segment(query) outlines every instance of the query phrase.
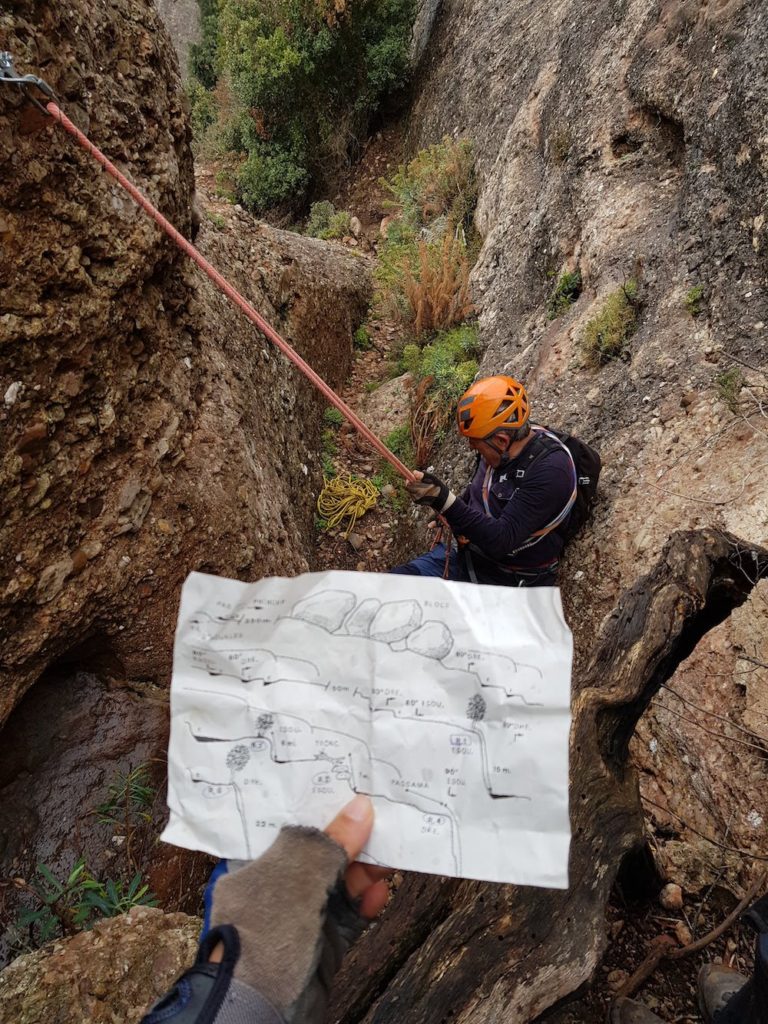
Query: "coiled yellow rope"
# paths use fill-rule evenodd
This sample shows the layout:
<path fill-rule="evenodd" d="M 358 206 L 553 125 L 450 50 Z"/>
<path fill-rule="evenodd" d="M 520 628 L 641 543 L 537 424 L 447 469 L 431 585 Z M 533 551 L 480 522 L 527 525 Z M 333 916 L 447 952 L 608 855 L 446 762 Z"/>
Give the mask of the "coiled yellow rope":
<path fill-rule="evenodd" d="M 358 519 L 376 504 L 379 492 L 371 481 L 347 475 L 333 478 L 324 477 L 324 486 L 318 498 L 317 505 L 318 512 L 329 528 L 340 526 L 346 518 L 350 519 L 343 536 L 348 537 Z"/>

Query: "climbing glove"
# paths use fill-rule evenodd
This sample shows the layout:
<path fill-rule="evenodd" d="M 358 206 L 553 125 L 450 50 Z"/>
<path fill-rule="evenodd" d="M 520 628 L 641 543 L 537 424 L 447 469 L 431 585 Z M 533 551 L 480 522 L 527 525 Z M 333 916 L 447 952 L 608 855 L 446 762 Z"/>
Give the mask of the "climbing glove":
<path fill-rule="evenodd" d="M 432 507 L 439 513 L 445 512 L 455 501 L 455 496 L 441 480 L 429 472 L 424 472 L 420 479 L 407 482 L 405 486 L 415 503 Z"/>
<path fill-rule="evenodd" d="M 219 880 L 213 893 L 212 928 L 203 939 L 195 966 L 178 981 L 173 991 L 152 1009 L 141 1024 L 302 1024 L 320 1024 L 325 1018 L 330 985 L 346 950 L 366 925 L 349 896 L 342 876 L 348 862 L 344 850 L 326 834 L 313 828 L 292 826 L 283 828 L 274 844 L 263 856 Z M 225 952 L 220 963 L 209 962 L 212 953 L 221 943 Z"/>

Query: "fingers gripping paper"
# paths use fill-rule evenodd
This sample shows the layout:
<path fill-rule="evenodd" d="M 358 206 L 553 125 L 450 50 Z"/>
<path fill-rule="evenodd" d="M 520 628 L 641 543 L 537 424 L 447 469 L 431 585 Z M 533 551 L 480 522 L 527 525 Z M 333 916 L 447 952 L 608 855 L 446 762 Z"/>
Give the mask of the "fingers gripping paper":
<path fill-rule="evenodd" d="M 365 859 L 393 867 L 500 882 L 566 888 L 569 838 L 568 797 L 568 747 L 572 643 L 556 588 L 519 589 L 472 585 L 425 578 L 329 571 L 250 584 L 193 573 L 183 587 L 174 658 L 168 799 L 171 815 L 163 839 L 174 844 L 237 859 L 254 858 L 269 846 L 285 822 L 324 826 L 356 792 L 369 794 L 375 806 L 376 824 Z"/>

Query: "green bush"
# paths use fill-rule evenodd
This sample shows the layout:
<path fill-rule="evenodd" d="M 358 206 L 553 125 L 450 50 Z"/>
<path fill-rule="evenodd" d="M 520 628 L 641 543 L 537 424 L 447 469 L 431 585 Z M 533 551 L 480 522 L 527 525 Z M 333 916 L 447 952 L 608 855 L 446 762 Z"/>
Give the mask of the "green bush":
<path fill-rule="evenodd" d="M 586 324 L 581 346 L 588 365 L 600 366 L 615 358 L 621 357 L 625 352 L 628 341 L 637 329 L 638 285 L 634 280 L 630 280 L 608 297 L 600 313 Z"/>
<path fill-rule="evenodd" d="M 462 319 L 470 307 L 468 277 L 479 250 L 479 239 L 472 225 L 477 198 L 477 184 L 474 173 L 471 143 L 447 139 L 422 151 L 406 166 L 400 168 L 390 181 L 381 181 L 393 197 L 389 204 L 397 213 L 379 247 L 375 279 L 377 287 L 375 302 L 384 315 L 395 318 L 412 327 L 420 319 L 419 310 L 436 323 L 422 331 L 426 336 L 436 327 L 448 325 L 452 317 L 448 310 L 458 309 L 453 320 Z"/>
<path fill-rule="evenodd" d="M 437 336 L 433 342 L 421 348 L 415 344 L 408 345 L 404 348 L 401 360 L 402 368 L 412 375 L 416 384 L 429 378 L 427 393 L 431 396 L 436 394 L 449 411 L 471 384 L 478 371 L 477 355 L 480 346 L 477 326 L 465 324 Z"/>
<path fill-rule="evenodd" d="M 407 273 L 414 275 L 418 272 L 419 260 L 418 232 L 412 225 L 403 220 L 395 220 L 389 225 L 386 237 L 379 247 L 377 264 L 374 273 L 374 278 L 380 294 L 395 292 L 402 294 Z"/>
<path fill-rule="evenodd" d="M 353 343 L 355 348 L 361 351 L 369 351 L 373 346 L 373 344 L 370 333 L 365 326 L 360 326 L 355 332 L 353 338 Z"/>
<path fill-rule="evenodd" d="M 441 142 L 423 150 L 405 167 L 401 167 L 391 180 L 382 182 L 394 198 L 389 205 L 399 210 L 404 221 L 415 227 L 425 226 L 439 217 L 447 216 L 449 229 L 470 229 L 478 194 L 478 188 L 474 170 L 474 157 L 471 143 L 466 140 L 457 141 L 447 137 Z"/>
<path fill-rule="evenodd" d="M 312 204 L 305 231 L 307 235 L 321 239 L 328 240 L 341 238 L 351 233 L 351 218 L 349 213 L 345 211 L 337 211 L 333 204 L 327 200 Z"/>
<path fill-rule="evenodd" d="M 695 318 L 702 314 L 704 310 L 704 301 L 705 303 L 704 289 L 702 285 L 696 285 L 687 292 L 685 302 L 686 308 L 690 315 Z"/>
<path fill-rule="evenodd" d="M 565 313 L 581 294 L 582 288 L 582 277 L 579 268 L 571 272 L 565 272 L 560 276 L 547 304 L 547 312 L 549 319 L 554 319 Z"/>
<path fill-rule="evenodd" d="M 719 373 L 715 378 L 715 382 L 717 390 L 718 396 L 727 406 L 732 413 L 737 413 L 739 410 L 739 399 L 740 393 L 744 384 L 744 378 L 742 372 L 736 366 L 729 370 Z"/>
<path fill-rule="evenodd" d="M 297 192 L 302 192 L 307 185 L 308 177 L 306 170 L 287 151 L 266 144 L 251 150 L 246 161 L 239 168 L 236 178 L 237 195 L 243 205 L 254 210 L 263 210 L 285 203 L 290 203 Z"/>
<path fill-rule="evenodd" d="M 218 28 L 218 5 L 217 0 L 199 0 L 201 20 L 201 42 L 190 45 L 189 56 L 189 70 L 191 77 L 207 90 L 213 89 L 218 78 L 217 63 Z"/>
<path fill-rule="evenodd" d="M 214 96 L 201 85 L 199 81 L 192 79 L 189 84 L 188 90 L 191 112 L 191 123 L 194 139 L 201 142 L 207 131 L 215 122 L 217 114 Z"/>
<path fill-rule="evenodd" d="M 219 121 L 237 123 L 235 150 L 247 157 L 248 170 L 239 184 L 241 202 L 258 212 L 287 201 L 299 206 L 313 183 L 321 180 L 344 160 L 351 142 L 364 134 L 370 119 L 387 97 L 405 85 L 409 71 L 409 50 L 416 0 L 217 0 L 200 0 L 203 17 L 203 41 L 192 50 L 190 67 L 196 80 L 209 92 L 222 79 L 228 87 L 229 99 L 218 111 Z M 277 171 L 289 173 L 284 183 L 279 182 Z"/>
<path fill-rule="evenodd" d="M 344 422 L 343 414 L 334 406 L 332 406 L 325 409 L 323 417 L 324 423 L 331 427 L 338 428 L 342 426 Z"/>

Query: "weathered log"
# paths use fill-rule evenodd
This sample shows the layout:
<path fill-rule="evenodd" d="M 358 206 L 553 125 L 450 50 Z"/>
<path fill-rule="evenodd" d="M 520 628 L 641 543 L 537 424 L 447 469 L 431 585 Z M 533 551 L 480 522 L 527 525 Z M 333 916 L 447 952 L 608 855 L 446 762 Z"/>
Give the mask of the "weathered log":
<path fill-rule="evenodd" d="M 508 1024 L 530 1021 L 590 980 L 606 946 L 604 909 L 624 855 L 642 844 L 642 814 L 636 773 L 628 760 L 628 744 L 636 725 L 656 693 L 706 633 L 745 601 L 758 579 L 768 574 L 768 552 L 724 533 L 709 530 L 675 533 L 653 570 L 625 593 L 604 623 L 587 664 L 574 678 L 571 744 L 571 826 L 570 889 L 565 892 L 413 876 L 406 877 L 382 921 L 356 946 L 337 983 L 331 1019 L 338 1024 L 437 1024 L 453 1022 Z"/>

